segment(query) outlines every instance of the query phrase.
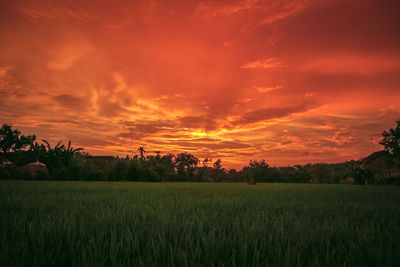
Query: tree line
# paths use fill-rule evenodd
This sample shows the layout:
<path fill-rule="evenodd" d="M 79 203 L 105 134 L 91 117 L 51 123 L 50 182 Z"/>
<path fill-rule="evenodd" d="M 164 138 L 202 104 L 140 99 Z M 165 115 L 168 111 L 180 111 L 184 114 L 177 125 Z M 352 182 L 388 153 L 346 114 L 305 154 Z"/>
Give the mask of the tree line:
<path fill-rule="evenodd" d="M 329 164 L 320 163 L 282 167 L 271 167 L 263 160 L 251 160 L 248 165 L 239 170 L 224 168 L 220 159 L 213 161 L 209 157 L 201 160 L 194 155 L 186 152 L 162 155 L 158 152 L 152 155 L 147 154 L 144 147 L 138 147 L 138 154 L 132 157 L 128 156 L 124 158 L 116 157 L 110 157 L 106 159 L 89 155 L 80 148 L 73 148 L 70 141 L 65 145 L 60 141 L 53 147 L 45 140 L 37 141 L 35 135 L 29 136 L 22 135 L 20 131 L 5 123 L 0 130 L 0 179 L 73 180 L 114 181 L 136 181 L 159 182 L 173 181 L 210 182 L 245 182 L 252 184 L 264 182 L 297 183 L 344 183 L 367 184 L 400 184 L 399 173 L 395 171 L 388 172 L 377 168 L 369 168 L 365 162 L 352 160 L 341 163 Z M 385 148 L 384 156 L 386 160 L 398 165 L 395 169 L 400 170 L 400 119 L 396 127 L 384 132 L 381 143 Z"/>

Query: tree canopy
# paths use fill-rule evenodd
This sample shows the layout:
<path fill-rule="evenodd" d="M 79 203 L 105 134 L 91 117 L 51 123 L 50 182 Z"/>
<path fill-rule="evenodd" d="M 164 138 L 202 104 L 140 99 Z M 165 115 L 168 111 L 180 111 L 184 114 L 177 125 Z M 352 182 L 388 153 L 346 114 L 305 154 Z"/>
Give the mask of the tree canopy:
<path fill-rule="evenodd" d="M 29 136 L 21 135 L 20 131 L 16 129 L 13 130 L 11 126 L 7 124 L 3 124 L 1 128 L 0 129 L 0 148 L 1 152 L 6 153 L 12 151 L 12 152 L 16 152 L 30 145 L 36 140 L 36 136 L 35 135 Z"/>
<path fill-rule="evenodd" d="M 331 164 L 311 164 L 282 167 L 271 166 L 264 160 L 252 160 L 241 170 L 223 168 L 221 160 L 217 160 L 211 165 L 212 160 L 208 157 L 201 161 L 194 155 L 187 152 L 163 155 L 157 150 L 154 155 L 147 155 L 144 147 L 139 147 L 136 155 L 123 158 L 115 157 L 92 157 L 87 153 L 81 152 L 82 148 L 73 148 L 70 140 L 66 146 L 60 141 L 53 146 L 45 140 L 40 143 L 36 142 L 36 136 L 23 136 L 19 130 L 15 130 L 5 123 L 0 130 L 0 179 L 21 179 L 88 180 L 117 181 L 121 180 L 154 182 L 169 181 L 216 182 L 247 182 L 252 185 L 260 182 L 305 183 L 336 183 L 377 184 L 400 184 L 399 158 L 395 158 L 383 151 L 376 155 L 365 160 Z M 390 154 L 400 156 L 400 119 L 396 128 L 383 132 L 383 138 L 381 143 Z M 32 172 L 27 166 L 37 161 L 48 167 L 46 172 Z"/>
<path fill-rule="evenodd" d="M 400 158 L 400 120 L 397 121 L 397 126 L 388 130 L 383 132 L 383 138 L 380 142 L 380 144 L 384 146 L 385 149 L 389 154 L 394 156 Z"/>

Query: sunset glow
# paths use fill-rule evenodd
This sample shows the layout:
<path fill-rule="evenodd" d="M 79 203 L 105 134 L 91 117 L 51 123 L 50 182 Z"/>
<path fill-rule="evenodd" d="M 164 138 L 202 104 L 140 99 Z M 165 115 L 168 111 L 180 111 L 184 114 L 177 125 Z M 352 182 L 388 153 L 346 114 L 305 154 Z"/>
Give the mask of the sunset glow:
<path fill-rule="evenodd" d="M 400 2 L 396 0 L 299 0 L 183 1 L 29 0 L 3 0 L 0 4 L 0 122 L 11 124 L 26 134 L 34 134 L 51 142 L 72 140 L 73 144 L 94 155 L 135 155 L 139 146 L 145 147 L 147 153 L 167 153 L 190 152 L 200 158 L 221 159 L 224 167 L 240 168 L 253 159 L 264 159 L 271 165 L 289 165 L 322 162 L 337 162 L 364 157 L 382 147 L 378 144 L 383 130 L 390 128 L 400 116 Z"/>

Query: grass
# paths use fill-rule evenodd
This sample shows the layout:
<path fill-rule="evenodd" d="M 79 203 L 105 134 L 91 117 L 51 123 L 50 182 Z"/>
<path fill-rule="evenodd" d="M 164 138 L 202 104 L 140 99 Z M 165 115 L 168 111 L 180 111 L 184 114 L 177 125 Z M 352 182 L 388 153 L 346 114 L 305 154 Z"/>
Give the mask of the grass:
<path fill-rule="evenodd" d="M 0 181 L 0 266 L 204 266 L 400 266 L 400 187 L 372 186 L 321 185 L 261 184 L 254 186 L 242 184 L 94 182 L 93 182 Z"/>

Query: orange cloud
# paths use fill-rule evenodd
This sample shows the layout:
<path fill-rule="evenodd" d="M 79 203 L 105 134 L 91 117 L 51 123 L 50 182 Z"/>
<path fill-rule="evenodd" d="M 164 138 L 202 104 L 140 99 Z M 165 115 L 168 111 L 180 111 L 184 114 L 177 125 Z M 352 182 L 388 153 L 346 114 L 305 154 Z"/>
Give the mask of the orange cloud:
<path fill-rule="evenodd" d="M 278 7 L 279 5 L 278 11 L 274 13 L 271 14 L 265 18 L 260 21 L 259 24 L 262 25 L 273 23 L 284 19 L 288 17 L 296 14 L 300 12 L 308 6 L 312 1 L 306 0 L 302 0 L 304 1 L 280 1 Z"/>
<path fill-rule="evenodd" d="M 282 107 L 268 108 L 264 108 L 251 111 L 244 114 L 239 120 L 234 123 L 239 124 L 249 124 L 261 121 L 280 118 L 289 116 L 293 116 L 297 113 L 302 113 L 307 111 L 317 106 L 316 103 L 301 103 L 293 106 Z"/>
<path fill-rule="evenodd" d="M 222 3 L 217 4 L 213 3 L 200 3 L 200 4 L 197 8 L 196 13 L 201 16 L 207 18 L 218 16 L 234 15 L 241 12 L 248 11 L 249 11 L 258 6 L 258 4 L 259 0 L 243 0 L 245 1 L 240 1 L 236 3 Z"/>
<path fill-rule="evenodd" d="M 117 154 L 122 156 L 134 153 L 139 145 L 152 152 L 173 153 L 188 151 L 200 157 L 221 158 L 225 167 L 242 167 L 251 159 L 266 159 L 270 165 L 280 165 L 313 162 L 332 162 L 361 157 L 381 148 L 378 143 L 382 131 L 392 126 L 400 116 L 399 46 L 397 0 L 387 0 L 384 5 L 379 1 L 348 0 L 300 1 L 281 0 L 277 1 L 248 0 L 240 1 L 110 1 L 22 0 L 0 2 L 0 120 L 51 142 L 72 139 L 73 143 L 94 154 Z"/>
<path fill-rule="evenodd" d="M 278 85 L 274 87 L 256 87 L 257 91 L 261 93 L 266 93 L 281 89 L 284 87 L 282 85 Z"/>
<path fill-rule="evenodd" d="M 363 75 L 369 75 L 383 72 L 399 70 L 400 68 L 400 57 L 395 56 L 375 55 L 363 54 L 365 55 L 357 54 L 339 54 L 333 55 L 320 57 L 312 61 L 307 63 L 301 67 L 304 70 L 309 71 L 313 71 L 322 73 L 327 74 L 340 74 Z"/>
<path fill-rule="evenodd" d="M 259 68 L 270 69 L 279 68 L 288 67 L 288 65 L 282 61 L 278 60 L 280 59 L 272 58 L 270 58 L 266 59 L 257 61 L 249 62 L 240 67 L 246 69 Z"/>

